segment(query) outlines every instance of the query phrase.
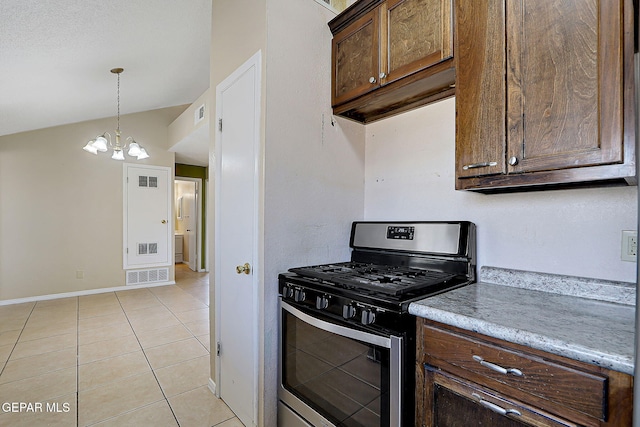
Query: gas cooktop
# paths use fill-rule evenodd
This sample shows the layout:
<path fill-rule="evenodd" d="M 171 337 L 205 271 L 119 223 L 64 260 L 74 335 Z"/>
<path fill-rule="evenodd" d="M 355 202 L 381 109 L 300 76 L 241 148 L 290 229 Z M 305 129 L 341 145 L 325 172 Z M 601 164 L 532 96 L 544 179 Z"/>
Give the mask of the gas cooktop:
<path fill-rule="evenodd" d="M 333 299 L 341 304 L 362 304 L 375 308 L 406 312 L 409 302 L 475 282 L 475 228 L 474 223 L 460 221 L 456 222 L 353 222 L 349 246 L 352 248 L 351 261 L 292 268 L 287 272 L 279 275 L 279 289 L 284 300 L 300 303 L 315 303 L 319 310 L 325 310 L 326 301 Z"/>
<path fill-rule="evenodd" d="M 402 266 L 383 265 L 355 262 L 345 262 L 295 268 L 288 270 L 302 277 L 317 279 L 327 284 L 346 289 L 368 291 L 397 297 L 409 293 L 414 293 L 420 290 L 445 283 L 454 278 L 456 274 Z"/>

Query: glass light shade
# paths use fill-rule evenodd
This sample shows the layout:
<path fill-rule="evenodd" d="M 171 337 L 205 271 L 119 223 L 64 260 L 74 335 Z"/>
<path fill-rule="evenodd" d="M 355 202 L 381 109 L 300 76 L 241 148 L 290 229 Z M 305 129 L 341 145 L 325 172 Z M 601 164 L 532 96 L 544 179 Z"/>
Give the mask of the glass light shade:
<path fill-rule="evenodd" d="M 95 155 L 97 155 L 98 150 L 97 149 L 94 145 L 95 141 L 94 140 L 90 140 L 83 148 L 84 150 L 91 153 Z"/>
<path fill-rule="evenodd" d="M 144 159 L 149 158 L 149 156 L 144 148 L 140 148 L 140 154 L 137 155 L 137 160 L 140 160 Z"/>
<path fill-rule="evenodd" d="M 136 157 L 140 155 L 141 153 L 141 149 L 139 145 L 134 141 L 129 144 L 129 148 L 128 153 L 129 156 Z"/>
<path fill-rule="evenodd" d="M 123 151 L 121 150 L 114 150 L 113 154 L 111 158 L 115 160 L 125 160 Z"/>
<path fill-rule="evenodd" d="M 97 137 L 93 145 L 97 150 L 98 151 L 102 152 L 106 152 L 107 150 L 107 144 L 108 142 L 106 138 L 105 138 L 104 135 Z"/>

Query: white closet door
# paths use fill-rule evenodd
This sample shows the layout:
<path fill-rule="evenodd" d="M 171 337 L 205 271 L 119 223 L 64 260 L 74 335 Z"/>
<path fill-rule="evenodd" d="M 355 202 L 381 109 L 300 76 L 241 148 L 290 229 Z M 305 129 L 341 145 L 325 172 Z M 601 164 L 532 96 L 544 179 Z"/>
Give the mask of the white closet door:
<path fill-rule="evenodd" d="M 258 325 L 258 293 L 261 275 L 258 254 L 260 159 L 260 112 L 261 54 L 259 52 L 216 87 L 216 112 L 219 119 L 216 137 L 215 248 L 215 285 L 216 343 L 220 349 L 217 362 L 219 394 L 246 427 L 258 426 L 258 357 L 259 330 Z"/>
<path fill-rule="evenodd" d="M 171 205 L 170 168 L 157 166 L 136 165 L 124 163 L 124 227 L 123 269 L 132 269 L 170 265 L 171 261 L 173 227 L 171 223 Z"/>

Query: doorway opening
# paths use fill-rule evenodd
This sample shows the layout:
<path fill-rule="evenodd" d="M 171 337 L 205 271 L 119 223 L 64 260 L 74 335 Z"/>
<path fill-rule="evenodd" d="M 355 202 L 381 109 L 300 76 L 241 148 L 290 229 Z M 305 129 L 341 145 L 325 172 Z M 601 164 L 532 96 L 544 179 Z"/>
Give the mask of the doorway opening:
<path fill-rule="evenodd" d="M 203 250 L 202 203 L 202 179 L 198 178 L 180 177 L 176 177 L 174 185 L 175 209 L 174 215 L 175 233 L 175 264 L 185 263 L 193 272 L 204 272 L 206 264 L 202 262 L 204 258 Z"/>

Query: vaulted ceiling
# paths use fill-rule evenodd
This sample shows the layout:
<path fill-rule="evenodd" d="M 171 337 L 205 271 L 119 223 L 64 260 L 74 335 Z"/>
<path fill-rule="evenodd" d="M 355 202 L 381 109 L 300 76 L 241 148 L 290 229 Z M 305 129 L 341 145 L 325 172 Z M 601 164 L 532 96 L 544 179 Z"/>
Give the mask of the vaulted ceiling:
<path fill-rule="evenodd" d="M 116 67 L 124 68 L 121 78 L 121 114 L 151 110 L 165 107 L 193 103 L 209 86 L 209 61 L 211 0 L 0 0 L 0 135 L 4 135 L 93 119 L 116 116 L 116 76 L 109 71 Z"/>

